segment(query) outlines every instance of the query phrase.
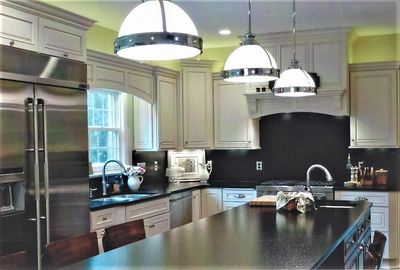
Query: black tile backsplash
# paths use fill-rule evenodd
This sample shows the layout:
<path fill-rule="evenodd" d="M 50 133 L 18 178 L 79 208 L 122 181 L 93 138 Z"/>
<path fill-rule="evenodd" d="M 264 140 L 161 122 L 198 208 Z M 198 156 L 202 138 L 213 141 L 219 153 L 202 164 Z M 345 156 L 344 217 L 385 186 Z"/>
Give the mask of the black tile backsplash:
<path fill-rule="evenodd" d="M 388 182 L 390 186 L 395 186 L 400 176 L 400 151 L 396 149 L 349 149 L 350 127 L 350 118 L 346 116 L 336 116 L 314 113 L 283 113 L 261 117 L 260 122 L 260 143 L 261 149 L 251 150 L 206 150 L 206 160 L 213 160 L 213 169 L 209 182 L 217 185 L 225 183 L 241 186 L 246 182 L 251 186 L 268 180 L 279 179 L 285 179 L 306 180 L 306 169 L 313 164 L 320 164 L 326 167 L 331 173 L 335 181 L 340 183 L 348 180 L 348 174 L 346 170 L 347 156 L 350 152 L 353 165 L 357 164 L 357 161 L 364 161 L 367 166 L 373 166 L 377 169 L 384 168 L 389 170 Z M 165 185 L 169 182 L 165 176 L 165 169 L 167 165 L 167 151 L 133 151 L 133 163 L 146 162 L 148 167 L 145 176 L 145 180 L 142 185 L 144 189 L 150 185 Z M 312 180 L 324 180 L 325 176 L 321 170 L 314 170 L 311 176 Z M 263 171 L 256 171 L 256 161 L 263 161 Z M 154 159 L 159 162 L 159 170 L 154 172 Z"/>

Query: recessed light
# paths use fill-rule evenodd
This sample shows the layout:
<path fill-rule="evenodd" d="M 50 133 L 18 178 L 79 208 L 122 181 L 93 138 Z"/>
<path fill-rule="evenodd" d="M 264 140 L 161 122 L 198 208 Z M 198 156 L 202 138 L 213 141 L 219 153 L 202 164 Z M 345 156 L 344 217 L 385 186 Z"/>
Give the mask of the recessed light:
<path fill-rule="evenodd" d="M 219 31 L 219 34 L 222 35 L 230 35 L 231 33 L 232 32 L 228 29 L 223 29 Z"/>

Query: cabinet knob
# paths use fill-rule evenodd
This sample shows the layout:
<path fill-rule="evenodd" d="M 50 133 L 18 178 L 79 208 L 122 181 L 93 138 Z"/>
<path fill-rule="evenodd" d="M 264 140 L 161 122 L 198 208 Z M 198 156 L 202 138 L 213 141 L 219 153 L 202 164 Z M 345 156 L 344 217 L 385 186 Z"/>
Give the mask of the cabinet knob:
<path fill-rule="evenodd" d="M 188 141 L 185 141 L 185 144 L 188 144 Z"/>
<path fill-rule="evenodd" d="M 11 40 L 9 43 L 10 46 L 14 46 L 15 42 L 14 40 Z"/>
<path fill-rule="evenodd" d="M 356 139 L 352 139 L 352 142 L 356 141 L 354 140 Z"/>
<path fill-rule="evenodd" d="M 155 226 L 155 224 L 151 224 L 153 225 L 149 225 L 149 228 L 154 228 Z"/>
<path fill-rule="evenodd" d="M 68 57 L 68 53 L 65 52 L 63 55 L 64 57 Z"/>
<path fill-rule="evenodd" d="M 103 217 L 102 220 L 105 221 L 107 220 L 107 217 Z"/>
<path fill-rule="evenodd" d="M 249 139 L 248 143 L 250 144 L 251 142 Z"/>

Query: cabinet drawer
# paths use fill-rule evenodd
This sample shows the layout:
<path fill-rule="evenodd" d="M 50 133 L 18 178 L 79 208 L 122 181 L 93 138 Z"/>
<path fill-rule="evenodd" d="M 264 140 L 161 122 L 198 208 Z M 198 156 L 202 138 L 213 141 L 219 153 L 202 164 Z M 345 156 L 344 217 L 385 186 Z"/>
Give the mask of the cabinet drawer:
<path fill-rule="evenodd" d="M 144 219 L 158 215 L 168 212 L 169 212 L 169 202 L 168 197 L 164 198 L 141 203 L 136 204 L 129 206 L 126 207 L 126 222 L 140 219 Z"/>
<path fill-rule="evenodd" d="M 104 228 L 123 223 L 125 222 L 125 207 L 112 207 L 114 208 L 109 208 L 101 210 L 95 211 L 91 211 L 90 214 L 90 230 L 93 231 Z"/>
<path fill-rule="evenodd" d="M 256 191 L 253 189 L 234 189 L 227 188 L 223 189 L 223 201 L 230 201 L 241 202 L 239 201 L 247 202 L 255 198 L 256 198 Z"/>
<path fill-rule="evenodd" d="M 372 230 L 387 231 L 389 231 L 389 213 L 388 208 L 384 207 L 372 207 L 371 212 L 371 226 Z"/>
<path fill-rule="evenodd" d="M 39 48 L 39 52 L 43 53 L 71 59 L 79 61 L 86 62 L 86 40 L 85 31 L 71 26 L 66 25 L 53 21 L 41 18 L 39 20 L 39 41 L 40 39 Z"/>
<path fill-rule="evenodd" d="M 146 238 L 170 230 L 170 215 L 169 213 L 165 213 L 160 215 L 145 219 L 144 220 L 144 224 L 145 228 Z"/>
<path fill-rule="evenodd" d="M 19 48 L 34 51 L 38 51 L 38 17 L 34 15 L 27 13 L 0 4 L 0 44 Z"/>
<path fill-rule="evenodd" d="M 373 203 L 373 206 L 389 206 L 389 193 L 387 192 L 357 192 L 339 191 L 335 191 L 335 198 L 338 200 L 350 200 L 352 201 L 357 199 L 358 198 L 364 198 L 368 199 L 369 202 Z"/>

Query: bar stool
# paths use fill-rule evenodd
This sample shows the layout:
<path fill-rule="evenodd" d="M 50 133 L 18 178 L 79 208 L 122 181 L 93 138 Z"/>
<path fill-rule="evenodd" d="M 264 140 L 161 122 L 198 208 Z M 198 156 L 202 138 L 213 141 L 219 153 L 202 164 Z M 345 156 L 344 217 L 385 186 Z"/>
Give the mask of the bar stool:
<path fill-rule="evenodd" d="M 366 269 L 380 269 L 381 267 L 383 254 L 385 246 L 386 240 L 386 236 L 382 233 L 379 231 L 375 231 L 374 234 L 372 243 L 369 246 L 366 253 L 365 266 Z"/>
<path fill-rule="evenodd" d="M 143 219 L 137 220 L 117 225 L 112 226 L 105 229 L 105 234 L 103 238 L 103 243 L 104 251 L 106 252 L 124 245 L 135 242 L 141 240 L 145 238 L 145 231 L 144 226 Z"/>
<path fill-rule="evenodd" d="M 49 269 L 60 268 L 74 263 L 91 257 L 99 254 L 98 244 L 97 240 L 97 236 L 95 232 L 90 233 L 66 239 L 53 242 L 47 245 L 45 253 L 43 260 L 44 265 Z"/>
<path fill-rule="evenodd" d="M 5 270 L 25 269 L 29 268 L 28 267 L 27 260 L 27 253 L 26 251 L 22 251 L 20 252 L 15 253 L 8 255 L 7 255 L 0 257 L 0 269 Z"/>

